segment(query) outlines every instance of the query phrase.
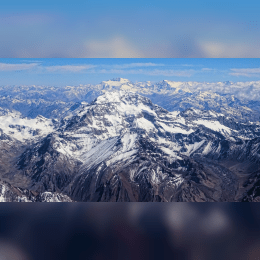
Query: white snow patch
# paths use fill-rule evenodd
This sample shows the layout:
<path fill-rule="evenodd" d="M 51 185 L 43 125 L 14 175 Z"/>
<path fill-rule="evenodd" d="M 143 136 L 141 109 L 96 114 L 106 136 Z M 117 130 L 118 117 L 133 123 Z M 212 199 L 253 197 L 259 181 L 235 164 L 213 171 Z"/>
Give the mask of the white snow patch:
<path fill-rule="evenodd" d="M 221 124 L 219 123 L 221 122 L 216 121 L 212 121 L 202 120 L 200 119 L 193 122 L 200 125 L 204 125 L 204 126 L 217 132 L 219 132 L 225 134 L 231 134 L 231 130 L 230 128 L 225 126 Z"/>
<path fill-rule="evenodd" d="M 119 102 L 117 103 L 121 102 L 120 97 L 120 95 L 116 94 L 115 93 L 115 92 L 106 92 L 106 93 L 98 97 L 95 103 L 98 104 L 104 104 L 114 102 Z M 121 92 L 116 92 L 118 93 L 119 93 Z"/>
<path fill-rule="evenodd" d="M 183 117 L 179 117 L 174 121 L 180 123 L 184 125 L 186 124 L 185 119 Z"/>
<path fill-rule="evenodd" d="M 191 130 L 193 129 L 191 129 L 188 131 L 180 127 L 175 126 L 173 125 L 169 126 L 161 122 L 159 122 L 159 123 L 164 130 L 168 132 L 175 133 L 189 134 L 195 131 Z"/>
<path fill-rule="evenodd" d="M 132 134 L 131 135 L 128 131 L 121 139 L 123 146 L 122 152 L 128 151 L 133 148 L 137 137 L 137 134 L 136 133 Z"/>
<path fill-rule="evenodd" d="M 221 149 L 221 145 L 220 142 L 216 151 L 216 153 L 220 153 Z"/>
<path fill-rule="evenodd" d="M 112 160 L 111 158 L 108 162 L 107 160 L 107 165 L 113 164 L 114 163 L 118 161 L 126 160 L 129 161 L 133 155 L 137 153 L 137 151 L 139 150 L 136 149 L 126 152 L 119 151 L 113 155 Z"/>
<path fill-rule="evenodd" d="M 137 118 L 135 121 L 136 127 L 144 129 L 149 132 L 150 131 L 155 129 L 155 126 L 148 120 L 142 117 L 143 118 Z"/>
<path fill-rule="evenodd" d="M 174 118 L 178 116 L 180 112 L 178 111 L 171 111 L 173 112 L 168 112 L 170 113 L 166 116 L 174 117 Z"/>
<path fill-rule="evenodd" d="M 202 153 L 203 155 L 207 155 L 212 149 L 211 147 L 212 143 L 213 142 L 208 142 L 204 149 Z"/>
<path fill-rule="evenodd" d="M 0 116 L 0 127 L 3 131 L 5 134 L 10 135 L 17 139 L 21 141 L 23 141 L 34 138 L 33 132 L 37 130 L 38 131 L 40 135 L 46 135 L 53 131 L 54 127 L 51 119 L 47 119 L 43 117 L 39 116 L 35 119 L 21 118 L 18 116 L 14 116 L 6 115 L 4 116 Z"/>
<path fill-rule="evenodd" d="M 152 169 L 151 176 L 151 182 L 158 185 L 160 182 L 159 177 L 158 179 L 158 174 L 156 173 L 154 169 Z"/>
<path fill-rule="evenodd" d="M 189 156 L 197 150 L 204 144 L 205 140 L 202 140 L 202 141 L 194 143 L 195 144 L 191 144 L 187 145 L 185 143 L 185 147 L 187 150 L 188 151 L 183 153 L 183 154 Z"/>
<path fill-rule="evenodd" d="M 177 156 L 176 152 L 175 152 L 172 150 L 168 148 L 164 147 L 160 147 L 162 151 L 174 158 L 177 159 L 182 160 L 182 158 L 178 156 Z"/>
<path fill-rule="evenodd" d="M 242 108 L 246 109 L 244 110 L 253 111 L 251 109 L 245 106 L 242 106 Z"/>
<path fill-rule="evenodd" d="M 210 110 L 208 111 L 211 116 L 216 117 L 218 116 L 215 114 L 215 113 Z"/>
<path fill-rule="evenodd" d="M 5 194 L 6 190 L 6 186 L 2 184 L 0 185 L 1 191 L 0 198 L 0 202 L 6 202 Z"/>

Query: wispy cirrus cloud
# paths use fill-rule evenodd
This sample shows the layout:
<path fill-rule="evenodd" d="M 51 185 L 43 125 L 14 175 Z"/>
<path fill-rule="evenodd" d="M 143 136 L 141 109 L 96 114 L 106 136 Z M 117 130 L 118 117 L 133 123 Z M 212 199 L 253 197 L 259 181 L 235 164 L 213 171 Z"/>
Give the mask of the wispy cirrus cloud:
<path fill-rule="evenodd" d="M 41 63 L 33 62 L 35 63 L 22 63 L 18 64 L 4 63 L 0 63 L 0 71 L 12 71 L 27 70 L 28 72 L 32 71 L 35 73 L 45 74 L 47 73 L 58 74 L 69 73 L 73 74 L 78 73 L 83 73 L 100 75 L 105 74 L 131 75 L 163 76 L 170 77 L 172 76 L 181 77 L 189 77 L 193 75 L 202 71 L 202 70 L 189 69 L 179 68 L 173 69 L 165 64 L 148 62 L 116 64 L 106 65 L 108 64 L 100 64 L 96 65 L 92 64 L 81 64 L 59 65 L 49 65 L 47 66 Z"/>
<path fill-rule="evenodd" d="M 156 69 L 147 73 L 147 75 L 156 76 L 170 76 L 185 77 L 189 77 L 196 73 L 195 70 L 174 70 L 168 69 L 164 70 Z"/>
<path fill-rule="evenodd" d="M 90 73 L 116 73 L 123 74 L 121 73 L 134 74 L 140 74 L 144 73 L 148 75 L 152 71 L 151 69 L 153 68 L 166 66 L 163 64 L 149 63 L 136 63 L 114 64 L 109 65 L 103 64 L 96 65 L 92 64 L 82 64 L 60 65 L 55 65 L 47 66 L 40 63 L 42 62 L 34 62 L 29 64 L 27 60 L 22 63 L 0 63 L 0 71 L 11 71 L 26 70 L 30 70 L 35 69 L 34 72 L 45 73 L 79 73 L 83 72 Z M 160 74 L 157 70 L 153 70 L 156 72 Z M 162 73 L 165 70 L 161 70 Z"/>
<path fill-rule="evenodd" d="M 165 66 L 164 64 L 148 63 L 130 63 L 128 64 L 122 64 L 106 65 L 102 64 L 98 65 L 89 64 L 77 65 L 62 65 L 48 66 L 44 66 L 42 67 L 43 71 L 51 72 L 55 73 L 55 72 L 59 73 L 60 72 L 73 72 L 71 73 L 84 72 L 99 73 L 101 72 L 105 73 L 109 72 L 110 74 L 111 70 L 113 72 L 123 73 L 127 72 L 131 74 L 133 74 L 140 73 L 136 70 L 128 70 L 130 69 L 137 68 L 141 68 L 160 67 Z M 95 67 L 95 70 L 88 71 L 91 69 L 94 69 Z"/>
<path fill-rule="evenodd" d="M 89 69 L 97 67 L 95 65 L 87 64 L 89 65 L 85 64 L 87 65 L 65 65 L 51 66 L 43 67 L 44 70 L 48 72 L 75 72 L 73 73 L 81 72 L 85 71 Z"/>
<path fill-rule="evenodd" d="M 228 73 L 233 76 L 237 76 L 240 77 L 238 76 L 251 77 L 260 77 L 260 68 L 246 68 L 240 69 L 234 68 L 230 70 L 233 72 Z"/>
<path fill-rule="evenodd" d="M 209 68 L 202 68 L 202 71 L 213 71 L 215 69 Z"/>
<path fill-rule="evenodd" d="M 148 63 L 147 63 L 131 63 L 127 64 L 115 65 L 110 66 L 110 68 L 113 67 L 111 68 L 118 69 L 126 69 L 130 68 L 145 67 L 158 67 L 165 66 L 165 64 Z"/>
<path fill-rule="evenodd" d="M 26 63 L 16 64 L 4 63 L 0 63 L 0 71 L 12 71 L 29 70 L 37 67 L 40 65 L 37 63 L 28 63 L 30 64 Z"/>

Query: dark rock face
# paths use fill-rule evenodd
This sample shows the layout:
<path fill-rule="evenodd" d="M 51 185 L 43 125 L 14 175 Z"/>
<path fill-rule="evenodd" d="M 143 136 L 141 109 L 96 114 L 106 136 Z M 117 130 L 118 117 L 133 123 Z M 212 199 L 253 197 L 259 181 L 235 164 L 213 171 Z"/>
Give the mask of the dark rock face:
<path fill-rule="evenodd" d="M 154 104 L 146 97 L 130 92 L 118 91 L 120 92 L 108 92 L 97 98 L 88 105 L 74 105 L 71 109 L 73 113 L 62 118 L 50 134 L 43 136 L 39 136 L 28 143 L 16 140 L 8 136 L 2 130 L 0 155 L 1 165 L 1 178 L 4 182 L 3 200 L 14 201 L 116 201 L 120 202 L 137 201 L 152 201 L 156 202 L 185 201 L 203 202 L 226 201 L 260 201 L 260 185 L 259 181 L 260 163 L 260 128 L 259 123 L 239 120 L 237 114 L 232 118 L 223 115 L 223 110 L 201 110 L 197 108 L 188 108 L 182 111 L 170 112 Z M 216 103 L 207 101 L 209 109 Z M 232 113 L 232 109 L 227 113 Z"/>
<path fill-rule="evenodd" d="M 49 135 L 36 144 L 33 144 L 33 146 L 26 149 L 19 157 L 17 161 L 17 173 L 25 176 L 31 180 L 31 184 L 30 188 L 39 192 L 49 191 L 54 192 L 58 192 L 62 191 L 64 187 L 68 185 L 72 179 L 72 178 L 80 163 L 73 159 L 67 156 L 56 151 L 53 147 L 53 141 L 54 137 L 51 135 Z"/>

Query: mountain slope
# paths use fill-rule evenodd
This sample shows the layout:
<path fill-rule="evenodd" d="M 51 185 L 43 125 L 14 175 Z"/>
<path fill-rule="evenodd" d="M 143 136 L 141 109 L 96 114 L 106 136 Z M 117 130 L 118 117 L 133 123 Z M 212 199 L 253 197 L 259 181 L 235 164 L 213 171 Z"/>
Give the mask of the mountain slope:
<path fill-rule="evenodd" d="M 48 135 L 29 144 L 15 160 L 15 171 L 13 168 L 3 176 L 14 186 L 19 186 L 20 180 L 25 179 L 21 188 L 40 193 L 49 192 L 58 192 L 70 196 L 72 200 L 79 201 L 239 201 L 245 198 L 249 188 L 253 185 L 258 185 L 252 174 L 259 170 L 259 141 L 260 129 L 258 123 L 242 122 L 226 117 L 221 113 L 211 110 L 203 110 L 192 108 L 181 111 L 169 112 L 161 107 L 152 103 L 148 98 L 129 91 L 108 91 L 89 104 L 76 108 L 73 113 L 64 117 L 61 124 Z M 244 168 L 241 174 L 237 170 L 241 164 L 249 166 Z M 244 183 L 252 179 L 250 187 Z"/>

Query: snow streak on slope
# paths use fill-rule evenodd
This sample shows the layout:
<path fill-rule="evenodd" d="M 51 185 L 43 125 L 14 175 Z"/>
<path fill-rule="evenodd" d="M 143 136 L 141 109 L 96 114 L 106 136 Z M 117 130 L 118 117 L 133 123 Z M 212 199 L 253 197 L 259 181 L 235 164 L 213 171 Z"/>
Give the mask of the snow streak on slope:
<path fill-rule="evenodd" d="M 230 128 L 225 126 L 221 124 L 217 121 L 200 120 L 195 120 L 194 123 L 196 124 L 203 125 L 208 128 L 221 133 L 225 135 L 229 135 L 231 134 L 231 130 Z"/>

